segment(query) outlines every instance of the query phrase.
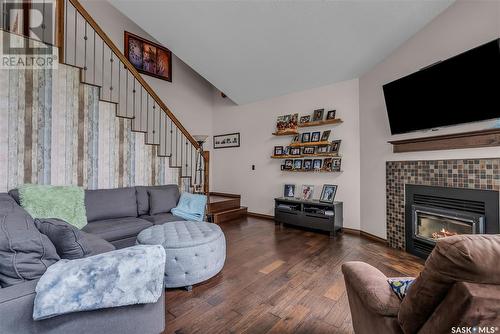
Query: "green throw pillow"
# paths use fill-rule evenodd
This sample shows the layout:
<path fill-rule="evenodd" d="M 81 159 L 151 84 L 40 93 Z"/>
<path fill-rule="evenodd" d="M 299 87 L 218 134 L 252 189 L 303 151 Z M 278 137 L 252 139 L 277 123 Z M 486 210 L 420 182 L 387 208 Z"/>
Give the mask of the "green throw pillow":
<path fill-rule="evenodd" d="M 87 223 L 86 213 L 84 199 L 85 201 L 85 194 L 82 188 L 74 186 L 59 186 L 37 185 L 27 184 L 19 187 L 20 202 L 22 207 L 34 218 L 42 219 L 43 218 L 55 218 L 60 219 L 80 229 L 84 227 Z"/>

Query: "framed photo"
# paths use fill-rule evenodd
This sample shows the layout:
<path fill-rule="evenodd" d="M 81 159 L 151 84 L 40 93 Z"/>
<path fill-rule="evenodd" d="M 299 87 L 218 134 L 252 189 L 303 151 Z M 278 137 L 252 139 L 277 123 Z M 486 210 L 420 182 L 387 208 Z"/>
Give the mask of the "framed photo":
<path fill-rule="evenodd" d="M 311 136 L 311 142 L 319 142 L 320 140 L 321 132 L 313 132 Z"/>
<path fill-rule="evenodd" d="M 303 133 L 302 136 L 302 142 L 305 143 L 310 142 L 310 133 L 306 132 L 308 133 Z"/>
<path fill-rule="evenodd" d="M 295 197 L 295 193 L 296 185 L 294 184 L 285 184 L 284 187 L 284 197 L 293 198 Z"/>
<path fill-rule="evenodd" d="M 314 188 L 314 186 L 312 185 L 302 185 L 301 196 L 302 199 L 307 200 L 311 200 L 313 196 Z"/>
<path fill-rule="evenodd" d="M 318 121 L 323 120 L 324 109 L 316 109 L 318 110 L 314 110 L 313 117 L 313 121 Z"/>
<path fill-rule="evenodd" d="M 332 141 L 331 146 L 331 151 L 334 153 L 338 153 L 340 148 L 341 140 L 334 140 L 336 141 Z"/>
<path fill-rule="evenodd" d="M 327 130 L 323 132 L 321 137 L 321 141 L 328 141 L 331 133 L 331 130 Z"/>
<path fill-rule="evenodd" d="M 341 158 L 332 158 L 332 168 L 331 170 L 335 172 L 340 172 L 341 170 Z"/>
<path fill-rule="evenodd" d="M 285 165 L 283 164 L 280 166 L 281 170 L 281 171 L 285 170 Z"/>
<path fill-rule="evenodd" d="M 325 171 L 331 171 L 332 169 L 332 158 L 325 158 L 323 161 L 323 163 L 322 170 Z"/>
<path fill-rule="evenodd" d="M 300 147 L 292 147 L 290 150 L 290 155 L 294 155 L 297 156 L 301 154 L 301 150 Z"/>
<path fill-rule="evenodd" d="M 296 143 L 300 142 L 301 138 L 301 135 L 299 134 L 297 134 L 293 137 L 292 142 L 292 143 Z"/>
<path fill-rule="evenodd" d="M 302 166 L 303 160 L 294 160 L 294 162 L 293 169 L 296 170 L 301 170 L 302 168 Z"/>
<path fill-rule="evenodd" d="M 326 119 L 328 120 L 335 119 L 336 115 L 336 110 L 331 110 L 327 112 L 327 114 Z"/>
<path fill-rule="evenodd" d="M 303 151 L 303 155 L 304 154 L 310 155 L 315 153 L 315 147 L 304 147 Z"/>
<path fill-rule="evenodd" d="M 213 137 L 213 143 L 214 149 L 227 148 L 236 147 L 240 147 L 240 133 L 230 133 L 232 134 L 217 135 Z"/>
<path fill-rule="evenodd" d="M 311 116 L 309 115 L 305 116 L 300 117 L 300 123 L 302 124 L 310 122 Z"/>
<path fill-rule="evenodd" d="M 313 169 L 317 171 L 320 170 L 321 170 L 322 164 L 322 160 L 320 159 L 314 159 L 313 162 Z"/>
<path fill-rule="evenodd" d="M 285 160 L 284 169 L 287 170 L 291 170 L 293 167 L 293 160 L 291 159 L 287 159 Z"/>
<path fill-rule="evenodd" d="M 337 185 L 324 184 L 322 190 L 321 195 L 319 200 L 320 202 L 329 203 L 333 203 L 334 201 L 337 190 Z"/>
<path fill-rule="evenodd" d="M 124 38 L 125 54 L 127 58 L 139 72 L 148 75 L 167 81 L 172 82 L 172 54 L 170 50 L 158 44 L 152 42 L 126 31 L 124 33 Z"/>
<path fill-rule="evenodd" d="M 283 155 L 283 146 L 275 146 L 274 149 L 274 154 L 275 156 L 279 156 Z"/>
<path fill-rule="evenodd" d="M 285 146 L 283 150 L 283 155 L 289 155 L 290 153 L 290 146 Z"/>
<path fill-rule="evenodd" d="M 329 151 L 331 147 L 332 146 L 328 146 L 322 145 L 324 146 L 318 146 L 317 151 L 318 155 L 319 154 L 329 153 Z"/>
<path fill-rule="evenodd" d="M 305 159 L 303 165 L 303 169 L 307 171 L 313 170 L 312 169 L 312 159 Z"/>
<path fill-rule="evenodd" d="M 276 127 L 277 128 L 277 132 L 296 132 L 297 130 L 298 113 L 294 114 L 287 115 L 279 116 L 278 115 Z"/>

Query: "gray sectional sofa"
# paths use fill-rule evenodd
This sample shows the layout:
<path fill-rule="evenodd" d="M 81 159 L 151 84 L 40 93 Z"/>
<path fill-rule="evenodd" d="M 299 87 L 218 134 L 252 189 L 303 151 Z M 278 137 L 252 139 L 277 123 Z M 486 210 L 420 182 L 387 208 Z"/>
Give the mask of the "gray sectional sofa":
<path fill-rule="evenodd" d="M 121 333 L 161 333 L 165 326 L 165 304 L 164 295 L 154 304 L 137 305 L 85 312 L 74 313 L 40 321 L 33 321 L 32 316 L 37 278 L 26 275 L 0 288 L 0 333 Z M 88 224 L 83 228 L 81 233 L 91 251 L 89 256 L 134 245 L 139 232 L 151 226 L 184 219 L 170 214 L 170 209 L 176 206 L 180 196 L 177 185 L 149 187 L 135 187 L 101 190 L 87 190 L 85 194 L 85 202 Z M 10 212 L 9 217 L 0 222 L 4 235 L 0 234 L 0 246 L 15 249 L 14 257 L 24 255 L 23 247 L 31 247 L 26 253 L 39 254 L 40 258 L 33 260 L 39 266 L 47 266 L 55 262 L 54 257 L 58 258 L 54 246 L 50 244 L 50 240 L 34 231 L 29 216 L 19 204 L 19 196 L 17 190 L 12 190 L 7 194 L 0 194 L 0 216 L 5 212 Z M 0 277 L 13 260 L 3 256 L 0 248 Z M 8 235 L 17 240 L 17 245 L 9 245 Z M 9 262 L 4 266 L 1 261 Z"/>

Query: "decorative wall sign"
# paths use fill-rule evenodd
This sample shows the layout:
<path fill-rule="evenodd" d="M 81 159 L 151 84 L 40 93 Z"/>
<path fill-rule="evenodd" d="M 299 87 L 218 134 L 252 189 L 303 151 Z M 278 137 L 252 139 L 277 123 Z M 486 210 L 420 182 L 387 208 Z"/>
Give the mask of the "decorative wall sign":
<path fill-rule="evenodd" d="M 213 143 L 214 149 L 224 148 L 239 147 L 240 147 L 240 133 L 232 133 L 230 134 L 218 135 L 213 137 Z"/>
<path fill-rule="evenodd" d="M 167 81 L 172 82 L 172 54 L 170 50 L 162 46 L 125 31 L 124 38 L 125 54 L 127 58 L 139 72 L 148 75 Z"/>

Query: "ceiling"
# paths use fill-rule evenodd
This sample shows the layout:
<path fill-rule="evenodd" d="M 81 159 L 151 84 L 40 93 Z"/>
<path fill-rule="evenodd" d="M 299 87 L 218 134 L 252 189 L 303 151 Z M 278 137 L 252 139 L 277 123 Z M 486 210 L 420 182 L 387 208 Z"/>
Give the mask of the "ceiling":
<path fill-rule="evenodd" d="M 236 103 L 243 104 L 359 77 L 382 60 L 451 4 L 455 0 L 401 0 L 389 1 L 373 0 L 351 1 L 195 1 L 108 0 L 117 8 L 155 38 Z"/>

